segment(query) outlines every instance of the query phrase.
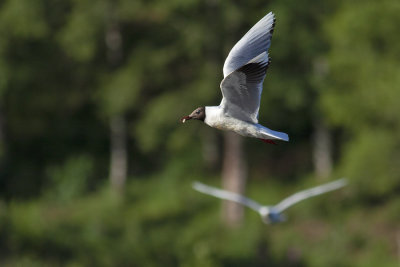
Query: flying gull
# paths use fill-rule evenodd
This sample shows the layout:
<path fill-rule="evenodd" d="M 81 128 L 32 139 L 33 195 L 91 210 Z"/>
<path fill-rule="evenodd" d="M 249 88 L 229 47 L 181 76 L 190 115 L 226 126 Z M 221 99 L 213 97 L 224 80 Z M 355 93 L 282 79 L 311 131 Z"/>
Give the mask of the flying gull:
<path fill-rule="evenodd" d="M 268 53 L 275 24 L 275 18 L 274 13 L 270 12 L 251 28 L 231 50 L 224 64 L 223 70 L 224 78 L 220 85 L 223 97 L 219 106 L 210 106 L 200 107 L 195 110 L 189 115 L 181 118 L 181 123 L 193 119 L 200 120 L 212 127 L 222 130 L 229 130 L 237 133 L 243 136 L 257 138 L 268 143 L 274 143 L 273 140 L 281 140 L 288 141 L 289 137 L 286 133 L 274 131 L 264 126 L 258 124 L 258 117 L 261 95 L 263 87 L 263 82 L 270 63 L 270 58 Z"/>
<path fill-rule="evenodd" d="M 315 187 L 305 190 L 296 193 L 286 198 L 280 202 L 276 205 L 272 206 L 264 206 L 251 199 L 235 193 L 215 188 L 215 187 L 208 186 L 199 182 L 194 182 L 192 186 L 196 190 L 202 193 L 214 196 L 215 197 L 239 203 L 252 209 L 256 211 L 260 214 L 262 219 L 264 223 L 276 223 L 281 222 L 286 220 L 286 217 L 281 213 L 285 210 L 291 206 L 305 199 L 338 189 L 346 185 L 348 181 L 343 178 L 338 180 Z"/>

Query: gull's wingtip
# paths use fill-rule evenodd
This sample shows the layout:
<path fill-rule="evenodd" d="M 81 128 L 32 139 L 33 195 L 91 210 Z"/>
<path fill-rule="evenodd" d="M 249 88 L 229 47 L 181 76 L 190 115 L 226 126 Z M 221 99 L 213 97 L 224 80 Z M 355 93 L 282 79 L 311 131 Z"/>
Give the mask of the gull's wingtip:
<path fill-rule="evenodd" d="M 269 14 L 268 12 L 266 16 L 273 16 L 274 18 L 275 15 L 273 11 L 270 11 Z"/>
<path fill-rule="evenodd" d="M 323 185 L 321 185 L 327 187 L 325 188 L 330 188 L 329 191 L 334 190 L 336 190 L 344 187 L 348 184 L 348 180 L 345 178 L 342 178 L 338 179 Z"/>
<path fill-rule="evenodd" d="M 193 181 L 192 184 L 192 188 L 197 190 L 197 188 L 201 187 L 203 184 L 197 181 Z"/>
<path fill-rule="evenodd" d="M 345 186 L 348 185 L 348 179 L 344 177 L 342 178 L 341 178 L 335 181 L 336 182 L 341 186 Z"/>
<path fill-rule="evenodd" d="M 208 186 L 198 181 L 194 181 L 193 183 L 192 181 L 192 188 L 197 191 L 203 193 L 207 193 L 207 191 L 209 191 L 211 187 Z"/>

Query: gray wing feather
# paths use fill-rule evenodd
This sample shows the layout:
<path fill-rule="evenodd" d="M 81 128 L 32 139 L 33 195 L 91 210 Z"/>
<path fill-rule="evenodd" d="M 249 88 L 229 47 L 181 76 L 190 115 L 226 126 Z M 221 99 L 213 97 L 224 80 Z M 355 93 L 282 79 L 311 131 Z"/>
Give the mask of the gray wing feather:
<path fill-rule="evenodd" d="M 259 212 L 262 207 L 260 204 L 250 199 L 238 194 L 231 192 L 215 188 L 215 187 L 208 186 L 199 182 L 194 182 L 192 186 L 193 188 L 194 189 L 202 193 L 206 194 L 222 199 L 233 201 L 248 207 L 258 212 Z"/>
<path fill-rule="evenodd" d="M 238 69 L 249 62 L 251 60 L 264 52 L 268 50 L 271 44 L 271 39 L 273 31 L 275 24 L 275 15 L 271 12 L 265 16 L 248 31 L 231 50 L 226 59 L 223 69 L 224 77 L 228 76 L 230 73 Z"/>
<path fill-rule="evenodd" d="M 228 75 L 221 83 L 221 89 L 223 97 L 221 104 L 220 104 L 225 114 L 238 119 L 255 123 L 258 123 L 258 115 L 260 104 L 262 89 L 262 85 L 269 63 L 267 54 L 261 54 L 264 56 L 256 62 L 247 64 Z"/>
<path fill-rule="evenodd" d="M 325 184 L 305 190 L 299 192 L 294 194 L 283 200 L 273 207 L 279 212 L 281 212 L 291 206 L 305 199 L 325 193 L 331 191 L 338 189 L 346 185 L 347 184 L 347 180 L 343 178 L 330 183 Z"/>

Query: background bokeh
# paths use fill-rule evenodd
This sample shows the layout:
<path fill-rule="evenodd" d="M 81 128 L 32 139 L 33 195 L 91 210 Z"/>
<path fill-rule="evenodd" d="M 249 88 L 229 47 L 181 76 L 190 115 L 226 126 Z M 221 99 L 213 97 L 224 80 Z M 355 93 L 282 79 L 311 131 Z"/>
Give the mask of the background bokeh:
<path fill-rule="evenodd" d="M 302 0 L 169 0 L 2 0 L 0 4 L 0 266 L 398 266 L 400 259 L 400 34 L 400 2 L 396 0 Z M 277 225 L 264 225 L 254 211 L 246 210 L 239 226 L 229 228 L 221 216 L 221 201 L 193 191 L 190 184 L 195 180 L 220 187 L 226 135 L 199 122 L 180 124 L 179 118 L 201 105 L 218 105 L 221 97 L 219 88 L 224 60 L 230 49 L 248 29 L 271 10 L 277 19 L 270 53 L 272 60 L 264 85 L 259 121 L 269 128 L 289 133 L 290 143 L 281 142 L 276 146 L 264 144 L 255 139 L 243 139 L 243 160 L 247 167 L 246 194 L 262 203 L 272 204 L 298 190 L 342 177 L 349 178 L 349 185 L 344 189 L 300 203 L 287 211 L 288 221 Z"/>

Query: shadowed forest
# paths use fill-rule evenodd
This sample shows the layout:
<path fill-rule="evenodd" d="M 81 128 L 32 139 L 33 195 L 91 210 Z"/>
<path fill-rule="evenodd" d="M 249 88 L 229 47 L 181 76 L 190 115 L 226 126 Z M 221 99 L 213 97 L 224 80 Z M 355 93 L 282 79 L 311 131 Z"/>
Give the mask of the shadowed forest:
<path fill-rule="evenodd" d="M 2 0 L 0 4 L 0 266 L 374 266 L 398 266 L 400 261 L 400 15 L 400 2 L 396 0 L 327 0 L 281 1 L 241 0 Z M 259 117 L 260 123 L 271 129 L 288 133 L 291 141 L 272 145 L 211 128 L 197 120 L 181 124 L 179 119 L 199 106 L 219 105 L 221 98 L 220 85 L 224 60 L 235 43 L 260 19 L 271 10 L 276 15 L 276 25 L 269 53 L 272 59 L 264 84 Z M 285 211 L 287 222 L 273 225 L 264 224 L 256 212 L 194 191 L 191 186 L 195 180 L 214 186 L 242 193 L 263 204 L 274 204 L 297 191 L 331 181 L 345 176 L 350 182 L 345 188 L 301 202 Z"/>

